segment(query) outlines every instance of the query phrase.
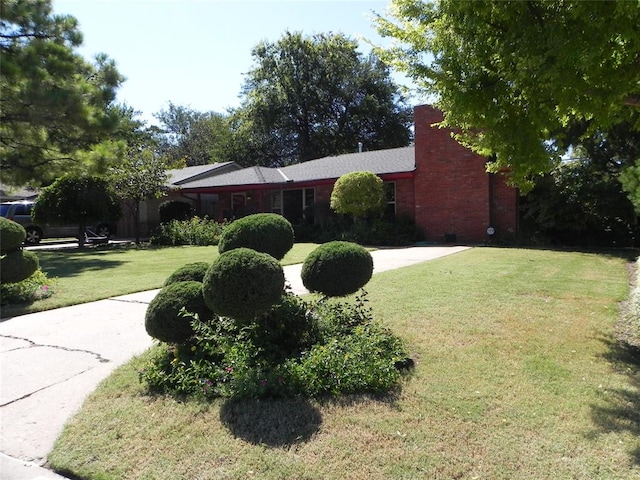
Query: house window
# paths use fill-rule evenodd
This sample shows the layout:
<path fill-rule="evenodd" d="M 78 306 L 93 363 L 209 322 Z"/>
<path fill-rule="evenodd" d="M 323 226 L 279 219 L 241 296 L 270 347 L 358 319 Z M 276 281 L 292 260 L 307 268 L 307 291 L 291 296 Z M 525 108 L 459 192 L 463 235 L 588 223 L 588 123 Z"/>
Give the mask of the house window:
<path fill-rule="evenodd" d="M 282 191 L 280 191 L 272 193 L 271 198 L 271 210 L 273 213 L 282 214 Z"/>
<path fill-rule="evenodd" d="M 304 189 L 304 193 L 303 216 L 306 224 L 315 224 L 315 189 L 311 188 L 306 188 L 308 189 Z"/>
<path fill-rule="evenodd" d="M 244 216 L 244 214 L 246 203 L 246 197 L 244 193 L 235 193 L 231 195 L 232 211 L 234 217 L 240 217 Z"/>
<path fill-rule="evenodd" d="M 272 193 L 271 202 L 271 211 L 282 215 L 290 221 L 294 225 L 299 225 L 303 223 L 314 223 L 314 217 L 315 191 L 313 188 L 306 188 L 304 189 L 298 189 L 284 190 Z"/>
<path fill-rule="evenodd" d="M 396 212 L 396 182 L 385 182 L 384 185 L 386 201 L 385 216 L 387 219 L 392 220 L 395 218 Z"/>
<path fill-rule="evenodd" d="M 206 216 L 210 218 L 216 218 L 217 214 L 217 206 L 219 199 L 219 195 L 215 194 L 199 194 L 199 209 L 198 214 L 201 216 Z"/>

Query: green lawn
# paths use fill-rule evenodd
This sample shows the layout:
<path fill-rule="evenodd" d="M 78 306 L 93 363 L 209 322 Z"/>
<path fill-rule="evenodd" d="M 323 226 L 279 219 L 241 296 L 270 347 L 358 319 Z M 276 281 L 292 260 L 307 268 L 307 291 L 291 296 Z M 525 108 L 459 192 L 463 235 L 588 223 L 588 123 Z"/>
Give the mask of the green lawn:
<path fill-rule="evenodd" d="M 417 367 L 397 394 L 384 398 L 354 397 L 308 401 L 300 398 L 285 400 L 195 402 L 147 394 L 136 378 L 142 358 L 134 359 L 102 383 L 66 427 L 49 458 L 50 466 L 82 479 L 367 479 L 635 479 L 640 477 L 640 387 L 639 359 L 618 347 L 612 335 L 619 305 L 628 293 L 627 261 L 617 256 L 517 249 L 478 248 L 411 267 L 375 275 L 366 288 L 376 316 L 406 340 Z"/>
<path fill-rule="evenodd" d="M 2 309 L 3 318 L 93 301 L 136 292 L 160 288 L 167 277 L 178 268 L 188 263 L 203 261 L 212 262 L 218 255 L 217 246 L 196 247 L 192 246 L 172 247 L 126 247 L 114 246 L 79 249 L 36 250 L 41 268 L 54 282 L 55 294 L 48 298 L 37 301 L 29 305 L 7 306 Z M 317 245 L 301 243 L 295 245 L 282 261 L 284 265 L 302 263 L 307 256 Z"/>

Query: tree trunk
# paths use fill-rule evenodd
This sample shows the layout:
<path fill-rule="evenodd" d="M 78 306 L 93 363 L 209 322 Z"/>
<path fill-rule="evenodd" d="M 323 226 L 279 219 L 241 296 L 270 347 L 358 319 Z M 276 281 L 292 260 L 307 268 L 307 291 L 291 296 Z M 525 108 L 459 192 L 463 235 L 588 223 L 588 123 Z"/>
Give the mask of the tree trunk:
<path fill-rule="evenodd" d="M 79 248 L 84 248 L 85 244 L 85 238 L 86 226 L 84 223 L 80 223 L 78 229 L 78 242 Z"/>
<path fill-rule="evenodd" d="M 134 206 L 134 223 L 135 241 L 136 245 L 140 245 L 140 201 L 136 199 Z"/>

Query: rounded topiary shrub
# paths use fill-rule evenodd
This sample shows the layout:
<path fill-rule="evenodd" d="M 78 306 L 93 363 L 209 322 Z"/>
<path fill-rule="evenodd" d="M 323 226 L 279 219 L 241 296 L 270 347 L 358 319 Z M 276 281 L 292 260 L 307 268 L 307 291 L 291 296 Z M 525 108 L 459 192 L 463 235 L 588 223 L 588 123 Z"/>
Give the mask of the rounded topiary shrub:
<path fill-rule="evenodd" d="M 323 244 L 310 253 L 303 264 L 301 275 L 304 286 L 312 292 L 318 292 L 331 297 L 345 296 L 354 293 L 364 286 L 371 278 L 373 271 L 373 260 L 371 254 L 363 247 L 355 243 L 340 241 L 336 241 Z"/>
<path fill-rule="evenodd" d="M 249 321 L 256 316 L 266 312 L 277 302 L 283 294 L 285 281 L 283 269 L 279 262 L 270 255 L 247 248 L 238 248 L 222 253 L 210 267 L 205 276 L 203 283 L 204 298 L 211 309 L 218 315 L 230 317 L 241 322 Z"/>
<path fill-rule="evenodd" d="M 160 223 L 167 223 L 173 220 L 177 220 L 181 221 L 190 219 L 193 215 L 193 207 L 187 202 L 176 200 L 168 200 L 161 203 L 158 208 Z"/>
<path fill-rule="evenodd" d="M 174 283 L 163 288 L 150 303 L 147 309 L 145 319 L 145 327 L 148 334 L 153 337 L 164 342 L 179 344 L 185 343 L 193 334 L 191 323 L 191 316 L 179 315 L 183 306 L 187 312 L 197 314 L 202 321 L 209 321 L 213 316 L 204 299 L 202 289 L 202 283 L 194 281 L 188 281 Z"/>
<path fill-rule="evenodd" d="M 179 268 L 170 275 L 165 281 L 164 286 L 179 282 L 191 281 L 202 282 L 210 264 L 206 262 L 196 262 L 187 264 Z"/>
<path fill-rule="evenodd" d="M 0 252 L 2 253 L 11 252 L 20 248 L 26 237 L 26 232 L 22 225 L 18 224 L 18 223 L 3 217 L 0 217 Z"/>
<path fill-rule="evenodd" d="M 238 219 L 226 227 L 219 240 L 219 252 L 223 253 L 238 248 L 249 248 L 259 252 L 267 253 L 280 261 L 292 247 L 294 243 L 294 233 L 292 225 L 281 215 L 270 213 L 258 213 Z"/>
<path fill-rule="evenodd" d="M 39 262 L 37 256 L 32 252 L 20 249 L 5 254 L 0 261 L 0 283 L 13 283 L 22 281 L 28 278 L 39 269 Z"/>

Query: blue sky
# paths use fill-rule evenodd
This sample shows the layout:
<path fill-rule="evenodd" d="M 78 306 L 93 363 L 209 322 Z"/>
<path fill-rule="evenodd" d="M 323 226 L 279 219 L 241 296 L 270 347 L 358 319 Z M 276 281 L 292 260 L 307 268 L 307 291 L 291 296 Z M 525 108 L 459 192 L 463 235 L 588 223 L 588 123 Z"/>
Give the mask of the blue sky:
<path fill-rule="evenodd" d="M 140 117 L 154 124 L 153 114 L 166 107 L 169 101 L 201 111 L 223 112 L 239 105 L 239 97 L 245 74 L 252 66 L 251 50 L 260 40 L 277 41 L 285 31 L 300 31 L 307 35 L 318 33 L 339 32 L 356 39 L 365 38 L 378 46 L 386 41 L 379 37 L 371 19 L 373 10 L 384 16 L 388 4 L 386 0 L 101 0 L 53 0 L 54 13 L 72 15 L 78 19 L 84 38 L 81 53 L 89 59 L 101 52 L 115 60 L 119 70 L 127 79 L 119 92 L 118 100 L 142 112 Z M 401 84 L 409 83 L 400 75 L 393 77 Z M 361 40 L 361 51 L 367 52 L 370 48 Z"/>

